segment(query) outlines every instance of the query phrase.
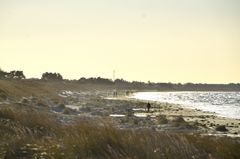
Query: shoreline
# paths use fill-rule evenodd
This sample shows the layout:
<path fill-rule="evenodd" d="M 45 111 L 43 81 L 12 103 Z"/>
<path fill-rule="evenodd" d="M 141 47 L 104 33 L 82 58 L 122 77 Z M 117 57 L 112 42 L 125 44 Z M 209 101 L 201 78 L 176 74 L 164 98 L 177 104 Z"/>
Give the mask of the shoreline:
<path fill-rule="evenodd" d="M 201 134 L 207 134 L 215 136 L 215 135 L 220 136 L 240 137 L 240 119 L 231 118 L 218 116 L 216 113 L 203 111 L 195 108 L 187 108 L 179 104 L 174 104 L 165 102 L 153 101 L 148 101 L 151 103 L 152 107 L 152 111 L 150 113 L 144 112 L 141 113 L 144 114 L 154 116 L 166 116 L 166 118 L 171 119 L 172 117 L 176 117 L 181 116 L 188 123 L 197 125 L 198 127 L 202 132 Z M 130 98 L 126 96 L 122 96 L 120 97 L 114 98 L 118 100 L 132 101 L 141 103 L 142 102 L 147 103 L 147 100 L 142 100 L 138 99 Z M 228 131 L 220 132 L 222 131 L 216 131 L 216 127 L 223 125 L 224 125 Z M 113 98 L 110 100 L 115 100 Z"/>
<path fill-rule="evenodd" d="M 240 92 L 208 92 L 196 91 L 192 92 L 188 91 L 181 92 L 177 91 L 179 92 L 137 92 L 133 94 L 130 98 L 133 98 L 148 101 L 158 101 L 162 103 L 169 103 L 179 105 L 181 105 L 181 107 L 193 109 L 198 109 L 205 112 L 209 112 L 214 114 L 216 113 L 218 117 L 223 117 L 235 119 L 240 119 L 240 107 L 239 102 L 240 98 Z"/>

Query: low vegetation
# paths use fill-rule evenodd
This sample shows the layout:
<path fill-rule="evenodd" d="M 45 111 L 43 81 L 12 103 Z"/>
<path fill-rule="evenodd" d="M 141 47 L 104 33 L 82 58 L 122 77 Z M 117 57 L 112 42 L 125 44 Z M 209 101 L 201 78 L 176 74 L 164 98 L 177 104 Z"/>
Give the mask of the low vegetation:
<path fill-rule="evenodd" d="M 160 132 L 153 129 L 144 128 L 142 129 L 126 129 L 117 127 L 112 120 L 109 119 L 107 115 L 101 118 L 97 118 L 72 116 L 71 110 L 64 105 L 65 99 L 71 103 L 71 98 L 62 98 L 57 94 L 62 90 L 87 90 L 92 89 L 96 90 L 102 88 L 109 89 L 106 85 L 82 84 L 77 81 L 54 81 L 32 80 L 27 79 L 23 80 L 11 79 L 13 80 L 0 80 L 0 158 L 10 159 L 17 158 L 21 159 L 34 158 L 45 158 L 70 159 L 74 158 L 85 159 L 117 158 L 122 159 L 186 159 L 190 158 L 199 159 L 235 159 L 239 157 L 240 138 L 234 138 L 215 136 L 203 136 L 199 134 L 194 134 L 175 132 Z M 156 124 L 162 126 L 167 125 L 173 125 L 178 128 L 185 127 L 192 128 L 182 117 L 168 118 L 164 115 L 157 116 Z M 94 99 L 90 98 L 86 105 L 80 109 L 88 109 L 93 112 L 93 108 L 111 104 L 112 105 L 111 101 L 98 98 Z M 133 105 L 135 104 L 116 100 L 113 108 L 109 106 L 104 108 L 113 109 L 112 112 L 116 112 L 117 107 L 123 107 L 128 108 L 128 104 Z M 131 110 L 125 120 L 131 120 L 138 126 L 142 124 L 137 120 L 133 119 Z M 53 109 L 60 109 L 62 113 L 51 113 Z M 143 108 L 145 103 L 138 102 L 138 106 Z M 148 122 L 147 119 L 142 122 Z M 93 105 L 96 107 L 89 107 Z"/>
<path fill-rule="evenodd" d="M 239 157 L 239 148 L 240 144 L 239 140 L 228 138 L 214 137 L 176 133 L 167 133 L 148 130 L 121 130 L 114 127 L 110 122 L 106 122 L 106 120 L 96 120 L 83 118 L 79 118 L 69 123 L 63 123 L 59 120 L 57 115 L 49 114 L 33 110 L 29 108 L 16 108 L 15 106 L 10 108 L 1 108 L 0 111 L 0 142 L 1 158 L 11 159 L 14 158 L 69 158 L 97 158 L 124 158 L 135 159 L 174 158 L 178 159 L 193 158 L 205 159 L 206 158 L 223 158 L 234 159 Z"/>

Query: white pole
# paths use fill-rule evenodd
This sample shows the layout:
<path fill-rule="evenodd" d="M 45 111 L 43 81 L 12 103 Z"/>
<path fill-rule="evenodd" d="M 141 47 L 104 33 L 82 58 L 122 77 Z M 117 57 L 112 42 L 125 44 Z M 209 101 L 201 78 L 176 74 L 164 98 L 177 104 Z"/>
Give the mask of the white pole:
<path fill-rule="evenodd" d="M 113 70 L 113 83 L 115 80 L 115 70 Z"/>

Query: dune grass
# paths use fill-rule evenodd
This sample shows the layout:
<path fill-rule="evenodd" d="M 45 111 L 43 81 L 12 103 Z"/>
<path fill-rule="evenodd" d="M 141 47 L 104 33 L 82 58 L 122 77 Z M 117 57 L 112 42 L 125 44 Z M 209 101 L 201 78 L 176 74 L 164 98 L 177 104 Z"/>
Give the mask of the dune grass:
<path fill-rule="evenodd" d="M 58 92 L 64 90 L 78 91 L 80 90 L 84 91 L 89 90 L 106 90 L 113 89 L 115 88 L 111 85 L 97 84 L 82 84 L 76 81 L 45 81 L 41 80 L 29 79 L 20 80 L 14 79 L 4 80 L 0 79 L 0 101 L 2 96 L 2 98 L 8 98 L 6 97 L 13 99 L 25 97 L 29 97 L 29 96 L 33 95 L 37 97 L 53 98 L 58 99 L 62 99 L 58 96 Z"/>
<path fill-rule="evenodd" d="M 5 158 L 52 158 L 67 159 L 76 158 L 83 159 L 87 158 L 96 159 L 102 158 L 145 159 L 156 159 L 160 158 L 167 159 L 175 159 L 197 158 L 201 159 L 208 158 L 215 158 L 222 159 L 226 158 L 231 159 L 239 158 L 239 148 L 240 146 L 239 139 L 236 139 L 195 135 L 183 134 L 166 133 L 147 130 L 120 130 L 116 128 L 110 123 L 105 120 L 95 121 L 88 119 L 79 119 L 68 124 L 63 124 L 59 122 L 56 115 L 48 114 L 30 109 L 13 107 L 11 108 L 0 108 L 0 132 L 0 151 L 1 149 L 0 157 Z"/>

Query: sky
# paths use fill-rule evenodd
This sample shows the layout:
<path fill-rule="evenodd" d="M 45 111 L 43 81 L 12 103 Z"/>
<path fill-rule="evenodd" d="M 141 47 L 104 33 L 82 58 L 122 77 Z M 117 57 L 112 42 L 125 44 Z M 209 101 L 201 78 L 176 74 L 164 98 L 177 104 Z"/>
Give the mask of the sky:
<path fill-rule="evenodd" d="M 75 79 L 82 77 L 97 77 L 112 78 L 114 69 L 116 78 L 123 78 L 130 81 L 135 80 L 140 81 L 185 83 L 189 82 L 198 83 L 240 83 L 240 0 L 235 0 L 86 0 L 0 0 L 0 66 L 4 71 L 23 70 L 25 75 L 29 78 L 33 77 L 40 78 L 43 72 L 60 72 L 64 78 Z"/>

